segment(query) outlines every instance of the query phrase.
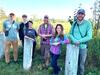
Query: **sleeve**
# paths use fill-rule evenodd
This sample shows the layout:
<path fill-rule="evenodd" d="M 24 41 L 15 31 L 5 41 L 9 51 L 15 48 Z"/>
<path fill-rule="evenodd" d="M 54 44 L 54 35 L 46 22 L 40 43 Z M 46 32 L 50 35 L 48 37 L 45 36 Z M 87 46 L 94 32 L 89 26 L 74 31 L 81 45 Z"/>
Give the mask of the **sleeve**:
<path fill-rule="evenodd" d="M 92 39 L 92 27 L 91 23 L 88 22 L 87 25 L 88 23 L 87 31 L 87 35 L 83 38 L 79 40 L 80 43 L 90 41 L 88 40 Z"/>
<path fill-rule="evenodd" d="M 69 36 L 72 42 L 74 43 L 78 40 L 76 39 L 75 39 L 72 33 L 74 27 L 74 23 L 73 23 L 69 33 Z"/>
<path fill-rule="evenodd" d="M 67 36 L 67 35 L 64 35 L 64 39 L 59 43 L 63 44 L 67 44 L 71 42 L 69 40 Z"/>
<path fill-rule="evenodd" d="M 4 21 L 3 24 L 3 28 L 5 31 L 6 27 L 6 21 Z"/>
<path fill-rule="evenodd" d="M 17 24 L 17 30 L 21 29 L 20 28 L 20 24 L 19 23 L 15 23 Z"/>
<path fill-rule="evenodd" d="M 53 42 L 53 37 L 51 37 L 50 40 L 50 45 L 54 45 L 52 44 Z"/>
<path fill-rule="evenodd" d="M 38 35 L 35 29 L 35 34 L 36 38 Z"/>

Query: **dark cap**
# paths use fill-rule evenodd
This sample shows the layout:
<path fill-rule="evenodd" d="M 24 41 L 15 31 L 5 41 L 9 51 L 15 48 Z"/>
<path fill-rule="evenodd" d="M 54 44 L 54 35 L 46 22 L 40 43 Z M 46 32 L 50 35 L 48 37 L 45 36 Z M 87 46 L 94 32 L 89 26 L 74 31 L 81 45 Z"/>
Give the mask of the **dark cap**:
<path fill-rule="evenodd" d="M 46 15 L 45 14 L 44 19 L 49 19 L 48 15 Z"/>
<path fill-rule="evenodd" d="M 85 10 L 83 9 L 79 9 L 77 13 L 78 15 L 80 13 L 85 14 Z"/>
<path fill-rule="evenodd" d="M 27 15 L 23 14 L 25 15 L 22 15 L 22 17 L 26 17 L 27 19 Z"/>
<path fill-rule="evenodd" d="M 15 14 L 13 13 L 8 14 L 11 16 L 15 16 Z"/>

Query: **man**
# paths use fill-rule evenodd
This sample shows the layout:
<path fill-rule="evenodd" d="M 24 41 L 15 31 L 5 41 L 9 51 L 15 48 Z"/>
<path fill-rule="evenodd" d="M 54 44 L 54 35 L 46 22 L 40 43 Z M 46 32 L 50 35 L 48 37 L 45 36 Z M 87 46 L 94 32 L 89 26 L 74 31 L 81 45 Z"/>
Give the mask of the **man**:
<path fill-rule="evenodd" d="M 50 45 L 49 42 L 50 44 L 49 40 L 50 42 L 50 37 L 51 37 L 53 32 L 53 28 L 51 24 L 49 22 L 49 18 L 46 14 L 46 16 L 44 16 L 44 23 L 40 25 L 38 32 L 38 33 L 41 38 L 41 46 L 40 44 L 41 48 L 40 47 L 41 51 L 42 58 L 44 61 L 44 66 L 47 67 L 48 67 L 50 59 L 50 52 L 49 54 L 50 49 Z"/>
<path fill-rule="evenodd" d="M 84 67 L 87 55 L 87 43 L 91 38 L 92 40 L 92 26 L 89 22 L 84 19 L 85 15 L 85 10 L 83 9 L 79 9 L 77 13 L 77 20 L 73 23 L 70 33 L 70 37 L 72 41 L 75 45 L 79 45 L 79 49 L 78 64 L 78 68 L 77 75 L 84 75 Z"/>
<path fill-rule="evenodd" d="M 19 25 L 16 23 L 14 17 L 15 19 L 15 14 L 14 13 L 10 13 L 9 15 L 9 19 L 5 21 L 4 20 L 3 27 L 5 34 L 6 38 L 6 42 L 5 55 L 5 59 L 6 63 L 8 63 L 9 65 L 10 61 L 10 57 L 9 52 L 11 45 L 12 45 L 14 52 L 13 51 L 14 55 L 13 53 L 14 57 L 14 62 L 17 62 L 18 56 L 18 38 L 17 34 L 18 34 Z"/>
<path fill-rule="evenodd" d="M 24 46 L 24 29 L 27 29 L 28 27 L 27 15 L 22 15 L 23 22 L 20 23 L 19 28 L 19 37 L 22 43 L 22 46 Z"/>

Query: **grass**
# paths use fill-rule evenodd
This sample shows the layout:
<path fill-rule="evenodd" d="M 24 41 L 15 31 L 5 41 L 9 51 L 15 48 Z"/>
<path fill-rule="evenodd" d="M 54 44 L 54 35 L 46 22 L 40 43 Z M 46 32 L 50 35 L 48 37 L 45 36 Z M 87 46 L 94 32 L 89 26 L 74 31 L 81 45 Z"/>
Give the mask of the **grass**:
<path fill-rule="evenodd" d="M 6 64 L 5 61 L 4 56 L 0 61 L 0 75 L 42 75 L 40 74 L 45 75 L 51 75 L 52 71 L 52 68 L 50 67 L 47 69 L 41 69 L 42 67 L 41 68 L 41 63 L 42 63 L 40 58 L 41 56 L 40 55 L 40 51 L 37 47 L 37 49 L 35 53 L 35 57 L 32 62 L 32 66 L 31 70 L 27 71 L 23 69 L 23 52 L 21 47 L 19 45 L 19 49 L 17 50 L 19 50 L 19 54 L 18 63 L 14 63 L 13 60 L 13 53 L 12 48 L 10 53 L 11 55 L 11 63 L 10 64 Z M 58 61 L 60 66 L 63 68 L 63 72 L 62 70 L 61 75 L 65 75 L 63 74 L 64 72 L 63 73 L 64 70 L 64 60 L 65 59 L 61 58 L 65 56 L 65 54 L 62 54 L 60 57 L 59 61 Z"/>
<path fill-rule="evenodd" d="M 39 41 L 37 41 L 37 47 L 35 52 L 35 56 L 32 62 L 32 68 L 28 71 L 24 70 L 23 67 L 23 51 L 20 45 L 18 50 L 19 52 L 18 63 L 14 63 L 13 60 L 13 50 L 12 49 L 10 50 L 11 52 L 10 51 L 11 57 L 11 63 L 9 65 L 5 63 L 5 61 L 4 56 L 0 61 L 0 75 L 51 75 L 52 73 L 52 68 L 50 67 L 47 69 L 41 69 L 42 67 L 41 68 L 41 63 L 42 63 L 40 58 L 41 56 L 40 55 L 40 51 L 38 43 L 39 45 Z M 58 61 L 59 62 L 59 66 L 62 67 L 63 70 L 62 71 L 60 74 L 60 75 L 64 75 L 64 70 L 65 66 L 64 68 L 65 58 L 66 52 L 66 48 L 65 47 L 67 46 L 62 46 L 62 52 L 60 57 Z M 84 75 L 100 75 L 100 70 L 96 67 L 91 67 L 88 63 L 86 66 L 86 74 Z"/>
<path fill-rule="evenodd" d="M 13 60 L 13 55 L 12 51 L 13 53 L 12 48 L 10 53 L 11 55 L 11 64 L 9 64 L 9 65 L 5 63 L 5 61 L 4 56 L 1 60 L 0 58 L 0 75 L 51 75 L 52 71 L 52 70 L 51 66 L 49 69 L 40 69 L 42 68 L 41 66 L 41 62 L 42 64 L 40 57 L 41 57 L 40 55 L 40 51 L 39 47 L 40 49 L 39 41 L 40 43 L 39 39 L 41 38 L 37 38 L 37 47 L 35 53 L 35 57 L 32 62 L 32 66 L 31 70 L 27 71 L 23 69 L 23 51 L 21 47 L 19 46 L 18 52 L 19 51 L 18 59 L 18 63 L 14 63 Z M 86 70 L 85 75 L 100 75 L 100 69 L 96 66 L 92 66 L 91 68 L 92 61 L 87 60 L 87 62 L 90 62 L 91 64 L 86 64 Z M 60 74 L 60 75 L 64 75 L 64 69 L 65 57 L 66 53 L 65 55 L 66 51 L 65 46 L 63 46 L 61 55 L 58 61 L 60 66 L 60 68 L 61 66 L 63 70 Z M 70 27 L 69 23 L 65 21 L 66 22 L 61 22 L 61 24 L 64 26 L 64 32 L 67 33 L 69 32 L 70 28 Z M 41 23 L 41 21 L 39 22 L 34 22 L 33 26 L 37 31 L 38 29 L 38 28 Z M 60 22 L 54 22 L 56 23 L 52 23 L 54 27 L 55 27 L 57 23 L 60 23 Z M 0 30 L 2 30 L 1 26 L 0 28 L 1 28 Z M 91 58 L 92 60 L 94 59 L 92 58 Z M 90 47 L 92 47 L 91 45 Z"/>
<path fill-rule="evenodd" d="M 52 73 L 52 68 L 50 67 L 47 69 L 41 69 L 42 67 L 41 66 L 41 62 L 42 64 L 40 57 L 41 57 L 40 54 L 40 50 L 38 46 L 37 47 L 37 48 L 35 52 L 35 56 L 32 62 L 32 68 L 28 71 L 24 70 L 23 67 L 23 52 L 21 47 L 19 45 L 19 50 L 18 48 L 19 54 L 18 63 L 14 63 L 13 60 L 13 53 L 12 48 L 10 53 L 11 55 L 11 63 L 10 64 L 6 64 L 4 58 L 4 56 L 0 61 L 0 75 L 51 75 Z M 64 70 L 65 66 L 64 68 L 65 59 L 65 55 L 66 51 L 65 46 L 62 46 L 62 52 L 60 57 L 58 61 L 59 62 L 59 66 L 62 67 L 63 70 L 62 71 L 60 74 L 60 75 L 64 75 Z M 86 74 L 84 75 L 100 75 L 100 70 L 96 67 L 92 67 L 88 65 L 86 65 Z"/>

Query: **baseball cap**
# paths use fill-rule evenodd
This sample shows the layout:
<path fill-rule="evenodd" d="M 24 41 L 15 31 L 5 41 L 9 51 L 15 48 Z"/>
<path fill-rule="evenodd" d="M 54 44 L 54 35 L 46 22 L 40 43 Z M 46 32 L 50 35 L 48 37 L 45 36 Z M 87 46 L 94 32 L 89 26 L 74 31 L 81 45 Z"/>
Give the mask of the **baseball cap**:
<path fill-rule="evenodd" d="M 45 19 L 49 19 L 48 15 L 45 15 L 44 17 Z"/>
<path fill-rule="evenodd" d="M 81 14 L 79 13 L 85 14 L 85 10 L 83 9 L 79 9 L 77 13 L 77 14 Z"/>

